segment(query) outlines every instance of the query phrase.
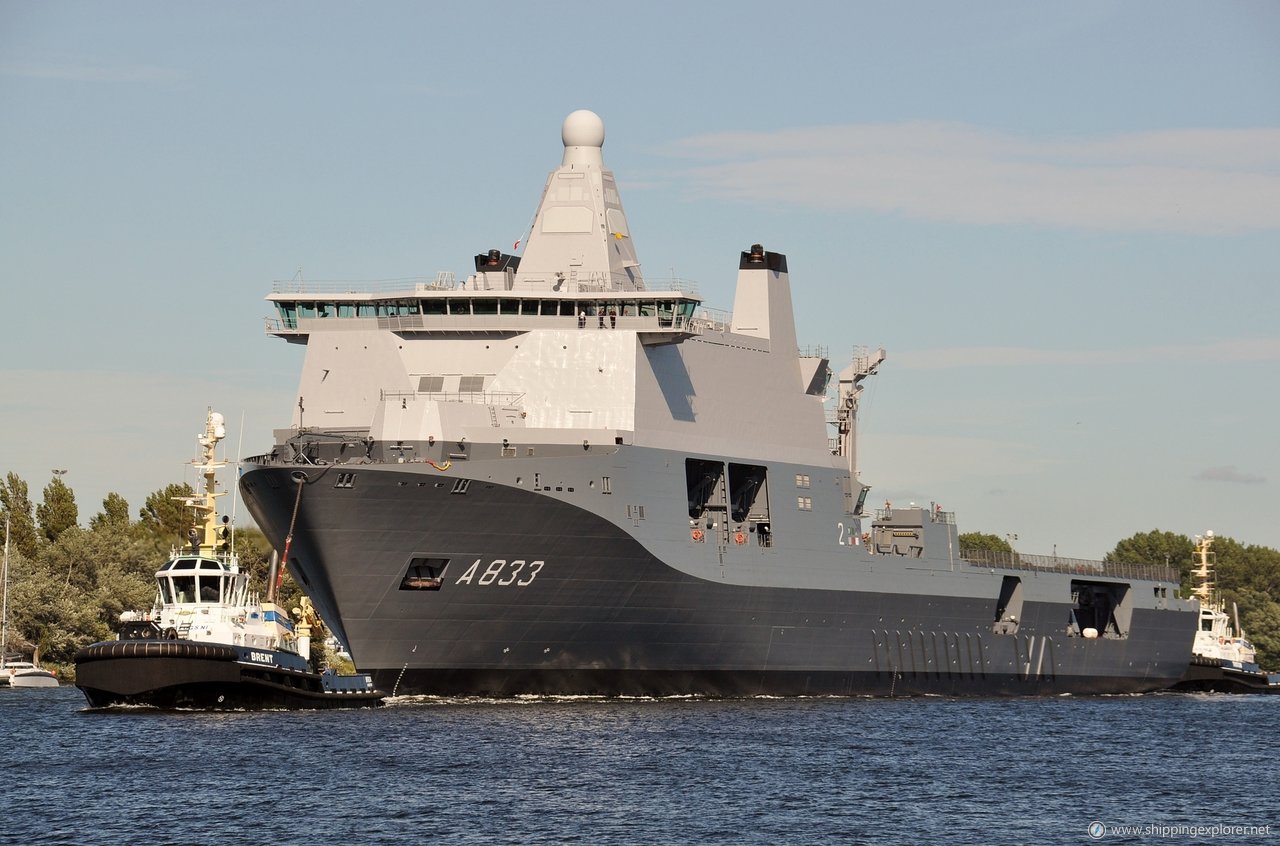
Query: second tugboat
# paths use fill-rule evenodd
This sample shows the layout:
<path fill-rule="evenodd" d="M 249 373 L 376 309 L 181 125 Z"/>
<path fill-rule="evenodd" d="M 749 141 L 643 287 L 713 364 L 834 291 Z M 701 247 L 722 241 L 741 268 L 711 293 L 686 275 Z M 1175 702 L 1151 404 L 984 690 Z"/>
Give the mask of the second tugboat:
<path fill-rule="evenodd" d="M 1248 640 L 1239 624 L 1237 612 L 1234 629 L 1222 601 L 1213 599 L 1212 550 L 1214 531 L 1209 531 L 1203 536 L 1196 535 L 1197 564 L 1193 574 L 1199 581 L 1193 592 L 1200 602 L 1199 625 L 1193 647 L 1192 660 L 1183 679 L 1174 686 L 1175 690 L 1229 693 L 1280 693 L 1280 673 L 1266 673 L 1256 662 L 1256 650 Z"/>
<path fill-rule="evenodd" d="M 267 602 L 250 591 L 249 574 L 240 568 L 227 518 L 219 525 L 216 509 L 216 470 L 226 465 L 216 459 L 216 446 L 226 435 L 223 416 L 210 410 L 204 434 L 198 438 L 203 455 L 194 462 L 205 478 L 205 492 L 183 499 L 196 512 L 197 525 L 191 529 L 189 551 L 177 552 L 155 573 L 158 589 L 153 609 L 144 612 L 124 611 L 118 640 L 94 643 L 75 654 L 76 682 L 92 708 L 125 705 L 205 709 L 317 709 L 380 705 L 385 695 L 374 688 L 370 676 L 314 672 L 309 665 L 311 626 L 318 622 L 304 597 L 296 628 L 274 601 L 275 576 L 271 576 Z"/>

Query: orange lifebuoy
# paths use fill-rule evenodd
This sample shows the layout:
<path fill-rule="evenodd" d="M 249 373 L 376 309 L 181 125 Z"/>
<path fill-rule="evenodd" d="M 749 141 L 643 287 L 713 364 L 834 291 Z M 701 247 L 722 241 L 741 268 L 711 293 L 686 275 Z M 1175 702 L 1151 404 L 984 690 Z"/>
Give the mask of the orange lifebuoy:
<path fill-rule="evenodd" d="M 741 532 L 737 532 L 735 535 L 735 542 L 740 545 L 747 543 L 745 534 Z"/>
<path fill-rule="evenodd" d="M 701 542 L 704 536 L 702 530 L 698 529 L 694 529 L 691 533 L 692 540 L 696 542 Z"/>

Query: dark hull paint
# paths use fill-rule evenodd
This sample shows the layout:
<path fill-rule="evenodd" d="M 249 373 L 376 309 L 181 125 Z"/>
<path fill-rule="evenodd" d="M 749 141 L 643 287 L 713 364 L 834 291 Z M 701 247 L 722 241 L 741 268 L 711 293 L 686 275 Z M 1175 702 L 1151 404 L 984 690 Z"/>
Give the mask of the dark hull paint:
<path fill-rule="evenodd" d="M 166 709 L 239 710 L 283 709 L 304 710 L 379 706 L 385 696 L 380 690 L 336 693 L 325 689 L 319 674 L 273 665 L 244 663 L 235 647 L 182 641 L 111 641 L 88 646 L 76 653 L 76 686 L 83 692 L 91 707 L 98 708 L 127 705 L 142 705 Z"/>
<path fill-rule="evenodd" d="M 927 561 L 897 582 L 899 591 L 838 590 L 725 583 L 693 576 L 661 562 L 623 528 L 571 502 L 474 479 L 466 495 L 452 495 L 449 487 L 421 483 L 438 477 L 363 465 L 357 490 L 335 487 L 312 467 L 294 530 L 290 567 L 375 683 L 395 694 L 481 695 L 546 694 L 623 695 L 1007 695 L 1127 693 L 1165 689 L 1186 671 L 1195 624 L 1194 613 L 1136 607 L 1126 639 L 1067 637 L 1070 575 L 1022 572 L 1023 578 L 1056 580 L 1062 602 L 1027 602 L 1018 635 L 994 635 L 991 624 L 1003 574 L 970 568 L 968 587 L 979 584 L 985 596 L 956 596 L 934 586 Z M 258 524 L 278 548 L 288 532 L 296 488 L 288 476 L 296 467 L 247 467 L 241 488 Z M 450 559 L 439 591 L 399 590 L 411 557 Z M 509 566 L 484 585 L 480 575 L 494 561 L 546 561 L 534 579 L 521 586 Z M 803 569 L 778 548 L 771 560 L 804 576 Z M 475 561 L 481 565 L 470 580 L 464 576 Z"/>

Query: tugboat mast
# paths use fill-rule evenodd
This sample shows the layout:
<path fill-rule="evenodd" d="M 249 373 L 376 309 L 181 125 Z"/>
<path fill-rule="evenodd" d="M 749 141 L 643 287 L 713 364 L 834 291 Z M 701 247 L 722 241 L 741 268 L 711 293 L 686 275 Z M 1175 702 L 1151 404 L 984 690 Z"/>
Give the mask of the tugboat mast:
<path fill-rule="evenodd" d="M 1192 573 L 1198 580 L 1197 586 L 1193 588 L 1192 593 L 1200 602 L 1202 606 L 1207 606 L 1211 603 L 1214 586 L 1212 568 L 1210 561 L 1211 547 L 1214 540 L 1214 532 L 1210 530 L 1203 536 L 1195 535 L 1196 551 L 1198 562 Z"/>
<path fill-rule="evenodd" d="M 226 491 L 217 491 L 216 472 L 226 466 L 226 462 L 217 460 L 216 455 L 217 444 L 226 436 L 224 416 L 210 408 L 207 415 L 205 432 L 197 437 L 202 452 L 192 461 L 193 465 L 204 477 L 204 491 L 195 495 L 177 498 L 195 511 L 196 523 L 190 534 L 193 551 L 205 556 L 216 558 L 225 556 L 234 561 L 231 545 L 230 529 L 218 527 L 216 498 L 225 495 Z"/>

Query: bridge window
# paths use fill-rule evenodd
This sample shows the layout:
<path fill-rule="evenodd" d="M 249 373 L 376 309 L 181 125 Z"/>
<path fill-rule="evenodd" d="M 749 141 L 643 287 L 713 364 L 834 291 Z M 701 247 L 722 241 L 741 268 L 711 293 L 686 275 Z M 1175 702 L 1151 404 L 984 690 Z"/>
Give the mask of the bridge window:
<path fill-rule="evenodd" d="M 495 299 L 477 299 L 473 301 L 473 313 L 476 315 L 496 315 L 498 312 L 498 301 Z"/>
<path fill-rule="evenodd" d="M 452 299 L 447 301 L 450 315 L 471 315 L 471 301 L 468 299 Z"/>
<path fill-rule="evenodd" d="M 296 303 L 277 303 L 277 309 L 280 316 L 281 320 L 285 327 L 293 329 L 297 329 L 297 324 L 298 308 Z"/>

